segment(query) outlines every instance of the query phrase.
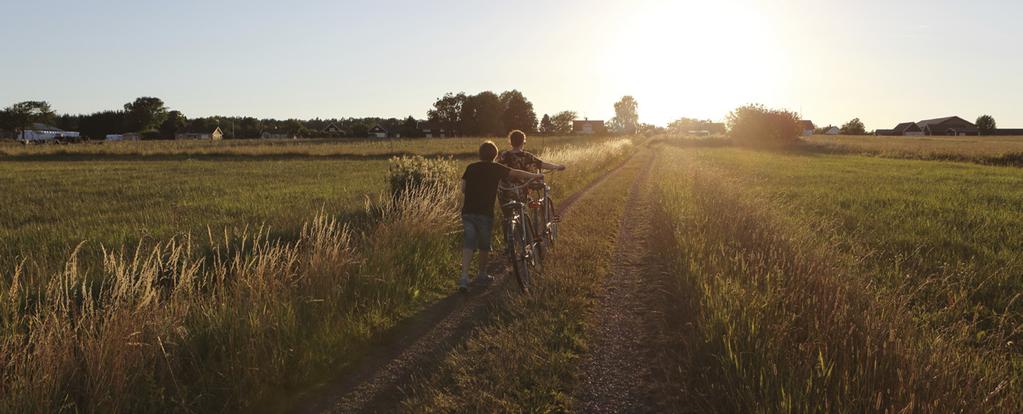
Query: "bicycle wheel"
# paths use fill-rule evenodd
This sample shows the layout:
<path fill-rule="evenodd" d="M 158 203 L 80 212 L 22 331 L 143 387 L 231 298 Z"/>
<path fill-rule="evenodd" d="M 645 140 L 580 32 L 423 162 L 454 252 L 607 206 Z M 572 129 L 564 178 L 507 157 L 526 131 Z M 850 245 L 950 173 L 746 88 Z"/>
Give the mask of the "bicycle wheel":
<path fill-rule="evenodd" d="M 546 231 L 543 233 L 550 249 L 554 247 L 558 234 L 558 223 L 560 220 L 556 215 L 556 211 L 554 205 L 554 201 L 548 197 L 544 203 L 544 209 L 546 217 Z"/>
<path fill-rule="evenodd" d="M 531 209 L 532 217 L 530 217 L 531 224 L 530 227 L 533 243 L 533 249 L 535 253 L 535 264 L 542 269 L 547 252 L 547 248 L 545 240 L 545 227 L 546 219 L 544 216 L 544 211 L 542 207 L 539 208 Z"/>
<path fill-rule="evenodd" d="M 524 222 L 520 221 L 509 230 L 509 244 L 508 248 L 509 254 L 509 258 L 512 262 L 513 272 L 520 287 L 523 292 L 528 292 L 530 281 L 530 266 L 528 262 L 528 254 L 526 248 L 527 244 L 525 240 L 526 233 L 523 229 Z M 520 220 L 526 216 L 521 215 Z"/>

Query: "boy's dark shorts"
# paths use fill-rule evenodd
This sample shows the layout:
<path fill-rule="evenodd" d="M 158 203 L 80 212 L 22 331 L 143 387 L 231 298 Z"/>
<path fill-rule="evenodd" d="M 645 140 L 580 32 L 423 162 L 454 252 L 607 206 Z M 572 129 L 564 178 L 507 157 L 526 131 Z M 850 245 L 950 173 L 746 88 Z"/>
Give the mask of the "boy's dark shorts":
<path fill-rule="evenodd" d="M 470 214 L 463 214 L 462 219 L 464 230 L 464 241 L 463 245 L 464 249 L 486 251 L 491 251 L 491 235 L 494 218 L 486 215 Z"/>

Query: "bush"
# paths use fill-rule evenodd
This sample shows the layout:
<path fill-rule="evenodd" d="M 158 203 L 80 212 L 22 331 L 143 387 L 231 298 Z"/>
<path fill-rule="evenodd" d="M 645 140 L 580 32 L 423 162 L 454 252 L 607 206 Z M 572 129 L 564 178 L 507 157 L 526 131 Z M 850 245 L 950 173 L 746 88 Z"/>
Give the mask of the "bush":
<path fill-rule="evenodd" d="M 786 146 L 798 142 L 801 131 L 797 114 L 785 110 L 769 109 L 759 104 L 750 104 L 738 108 L 729 113 L 727 120 L 730 135 L 736 143 L 757 146 Z"/>
<path fill-rule="evenodd" d="M 418 156 L 408 156 L 394 157 L 390 159 L 389 174 L 389 187 L 392 195 L 397 197 L 409 190 L 414 190 L 429 187 L 441 186 L 453 183 L 456 176 L 455 164 L 449 159 L 429 159 Z"/>

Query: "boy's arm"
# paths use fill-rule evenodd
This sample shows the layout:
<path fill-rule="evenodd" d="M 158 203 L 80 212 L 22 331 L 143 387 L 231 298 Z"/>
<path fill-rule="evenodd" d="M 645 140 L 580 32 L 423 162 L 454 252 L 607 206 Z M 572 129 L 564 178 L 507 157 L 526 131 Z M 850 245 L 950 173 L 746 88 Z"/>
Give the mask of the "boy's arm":
<path fill-rule="evenodd" d="M 544 174 L 536 174 L 525 171 L 513 169 L 510 169 L 509 172 L 508 177 L 513 179 L 520 180 L 540 179 L 544 178 Z"/>
<path fill-rule="evenodd" d="M 566 167 L 564 165 L 549 163 L 541 161 L 541 167 L 542 169 L 563 171 Z"/>

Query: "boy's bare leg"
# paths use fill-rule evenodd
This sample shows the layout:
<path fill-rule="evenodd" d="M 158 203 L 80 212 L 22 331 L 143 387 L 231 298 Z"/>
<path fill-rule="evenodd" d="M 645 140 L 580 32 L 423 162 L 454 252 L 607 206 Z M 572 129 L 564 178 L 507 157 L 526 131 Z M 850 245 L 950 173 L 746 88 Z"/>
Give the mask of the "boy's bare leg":
<path fill-rule="evenodd" d="M 463 279 L 468 277 L 469 269 L 474 251 L 471 249 L 467 249 L 463 248 L 462 253 L 462 271 L 461 276 Z M 485 254 L 481 251 L 481 264 L 483 263 Z"/>
<path fill-rule="evenodd" d="M 479 265 L 478 276 L 483 277 L 487 276 L 487 268 L 489 260 L 489 251 L 480 250 L 479 255 Z"/>

